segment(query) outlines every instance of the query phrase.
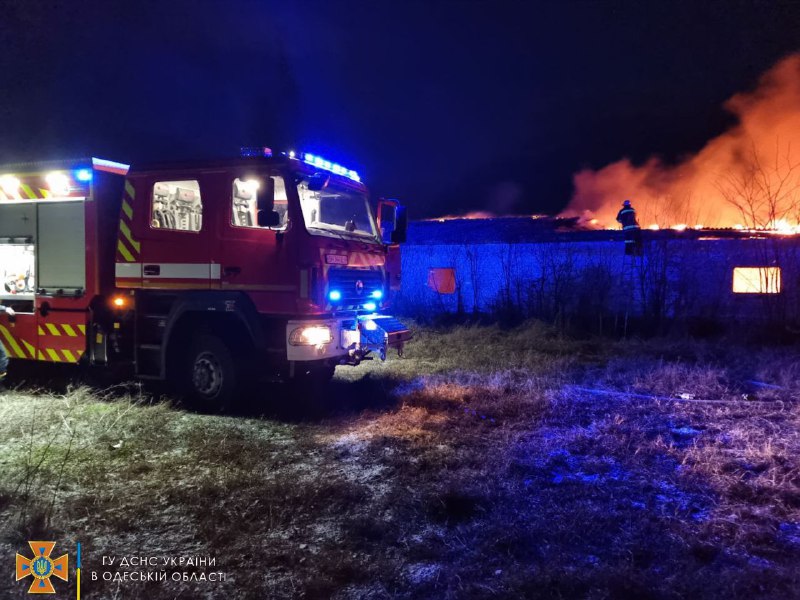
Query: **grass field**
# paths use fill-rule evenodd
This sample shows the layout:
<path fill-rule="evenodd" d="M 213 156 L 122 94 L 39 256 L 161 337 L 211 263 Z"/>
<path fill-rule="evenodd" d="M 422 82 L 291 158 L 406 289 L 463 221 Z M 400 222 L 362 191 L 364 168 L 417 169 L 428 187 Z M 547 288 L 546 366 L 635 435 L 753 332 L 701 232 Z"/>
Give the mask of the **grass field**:
<path fill-rule="evenodd" d="M 331 386 L 294 398 L 278 385 L 251 399 L 245 415 L 200 415 L 130 385 L 109 390 L 38 388 L 31 382 L 0 396 L 0 569 L 0 597 L 24 598 L 29 584 L 13 582 L 14 556 L 31 539 L 56 540 L 55 557 L 83 543 L 83 598 L 598 598 L 800 598 L 800 347 L 754 348 L 731 342 L 570 340 L 534 322 L 514 329 L 463 327 L 436 331 L 420 329 L 405 358 L 369 363 L 357 369 L 339 368 Z M 195 557 L 214 557 L 214 567 L 165 567 L 166 581 L 139 582 L 142 573 L 159 572 L 163 565 L 119 567 L 122 557 Z M 173 572 L 192 574 L 224 573 L 224 581 L 173 581 Z M 67 583 L 54 579 L 57 590 L 75 592 L 74 577 Z M 114 566 L 103 565 L 103 557 L 116 557 Z"/>

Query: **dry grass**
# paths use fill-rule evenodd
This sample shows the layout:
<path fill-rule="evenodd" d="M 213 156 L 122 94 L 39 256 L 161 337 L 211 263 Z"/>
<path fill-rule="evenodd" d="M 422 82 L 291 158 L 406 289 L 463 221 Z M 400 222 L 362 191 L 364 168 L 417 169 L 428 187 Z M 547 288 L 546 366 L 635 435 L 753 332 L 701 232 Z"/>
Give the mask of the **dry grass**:
<path fill-rule="evenodd" d="M 798 596 L 800 545 L 800 435 L 796 347 L 775 350 L 663 340 L 619 343 L 569 340 L 534 322 L 510 331 L 492 326 L 419 331 L 407 357 L 345 370 L 311 404 L 276 387 L 253 399 L 250 414 L 224 417 L 195 414 L 132 390 L 105 395 L 82 387 L 60 395 L 23 388 L 0 400 L 0 554 L 9 557 L 31 537 L 46 536 L 67 549 L 84 542 L 84 573 L 100 568 L 102 555 L 212 555 L 227 576 L 225 583 L 93 583 L 84 585 L 84 597 L 215 598 L 509 598 L 781 598 Z M 25 587 L 15 586 L 12 597 L 25 597 Z"/>

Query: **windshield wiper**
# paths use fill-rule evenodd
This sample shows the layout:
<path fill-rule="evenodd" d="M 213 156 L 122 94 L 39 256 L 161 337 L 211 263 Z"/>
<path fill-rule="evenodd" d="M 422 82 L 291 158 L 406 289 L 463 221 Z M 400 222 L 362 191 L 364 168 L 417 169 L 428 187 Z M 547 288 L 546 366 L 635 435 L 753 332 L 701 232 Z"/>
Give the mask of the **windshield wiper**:
<path fill-rule="evenodd" d="M 308 229 L 312 229 L 326 233 L 336 237 L 343 240 L 349 240 L 352 239 L 334 230 L 329 229 L 320 227 L 307 226 Z"/>
<path fill-rule="evenodd" d="M 311 226 L 307 226 L 307 228 L 331 234 L 339 239 L 354 241 L 354 238 L 360 238 L 356 241 L 370 241 L 380 243 L 377 237 L 367 233 L 349 232 L 344 233 L 339 231 L 320 227 Z"/>

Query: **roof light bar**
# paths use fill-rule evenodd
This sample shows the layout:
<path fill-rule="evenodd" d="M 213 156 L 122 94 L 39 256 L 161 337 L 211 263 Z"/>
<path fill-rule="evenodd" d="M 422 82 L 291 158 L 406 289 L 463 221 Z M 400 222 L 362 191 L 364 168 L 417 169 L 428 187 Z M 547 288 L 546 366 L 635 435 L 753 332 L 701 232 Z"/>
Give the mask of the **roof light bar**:
<path fill-rule="evenodd" d="M 240 147 L 240 153 L 241 157 L 245 158 L 258 157 L 265 157 L 267 158 L 272 157 L 273 154 L 271 148 L 267 147 Z"/>
<path fill-rule="evenodd" d="M 332 172 L 337 175 L 345 177 L 357 182 L 361 182 L 361 179 L 358 173 L 354 170 L 348 169 L 338 164 L 326 160 L 319 156 L 308 153 L 302 153 L 301 155 L 304 162 L 318 168 Z"/>

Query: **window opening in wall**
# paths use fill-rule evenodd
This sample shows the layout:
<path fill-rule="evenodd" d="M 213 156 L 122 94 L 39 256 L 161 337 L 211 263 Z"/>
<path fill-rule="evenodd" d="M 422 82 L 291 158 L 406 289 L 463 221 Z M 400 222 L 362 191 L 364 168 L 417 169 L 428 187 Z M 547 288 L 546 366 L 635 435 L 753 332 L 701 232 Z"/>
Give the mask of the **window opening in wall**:
<path fill-rule="evenodd" d="M 781 269 L 778 267 L 735 267 L 733 271 L 733 277 L 732 292 L 738 294 L 779 294 L 781 291 Z"/>
<path fill-rule="evenodd" d="M 428 287 L 440 294 L 451 294 L 455 293 L 456 288 L 455 269 L 451 268 L 430 268 L 428 275 Z"/>
<path fill-rule="evenodd" d="M 198 232 L 202 229 L 202 204 L 199 183 L 195 180 L 188 180 L 184 181 L 167 181 L 155 183 L 153 187 L 151 221 L 151 225 L 154 228 Z"/>

